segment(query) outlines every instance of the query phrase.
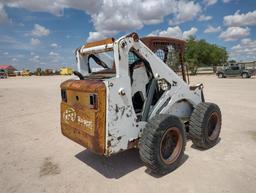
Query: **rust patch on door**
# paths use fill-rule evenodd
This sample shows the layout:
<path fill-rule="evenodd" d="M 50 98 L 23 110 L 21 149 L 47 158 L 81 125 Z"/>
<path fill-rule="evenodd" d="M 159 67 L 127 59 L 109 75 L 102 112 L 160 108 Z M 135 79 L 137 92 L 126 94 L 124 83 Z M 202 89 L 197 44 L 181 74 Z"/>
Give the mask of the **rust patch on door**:
<path fill-rule="evenodd" d="M 61 84 L 61 90 L 64 90 L 66 93 L 66 102 L 62 100 L 61 107 L 61 127 L 63 135 L 67 137 L 94 152 L 103 155 L 105 151 L 105 130 L 106 102 L 106 91 L 105 84 L 100 80 L 69 80 Z M 91 100 L 92 93 L 96 95 L 98 100 Z M 98 103 L 94 106 L 91 102 Z"/>

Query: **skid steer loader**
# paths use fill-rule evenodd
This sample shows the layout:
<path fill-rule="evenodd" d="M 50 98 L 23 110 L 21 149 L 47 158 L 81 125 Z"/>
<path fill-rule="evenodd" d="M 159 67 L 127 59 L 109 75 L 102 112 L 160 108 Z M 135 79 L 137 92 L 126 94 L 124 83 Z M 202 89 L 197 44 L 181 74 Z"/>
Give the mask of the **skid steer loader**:
<path fill-rule="evenodd" d="M 112 38 L 89 43 L 76 50 L 77 66 L 78 70 L 73 73 L 78 77 L 61 83 L 61 128 L 63 135 L 78 143 L 97 154 L 108 156 L 133 148 L 138 148 L 141 159 L 152 172 L 162 174 L 172 171 L 178 167 L 184 154 L 187 135 L 198 148 L 207 149 L 215 145 L 218 141 L 221 128 L 221 111 L 216 104 L 205 102 L 202 84 L 190 86 L 186 69 L 184 64 L 183 57 L 185 42 L 177 39 L 158 37 L 150 37 L 140 38 L 135 32 L 115 40 Z"/>

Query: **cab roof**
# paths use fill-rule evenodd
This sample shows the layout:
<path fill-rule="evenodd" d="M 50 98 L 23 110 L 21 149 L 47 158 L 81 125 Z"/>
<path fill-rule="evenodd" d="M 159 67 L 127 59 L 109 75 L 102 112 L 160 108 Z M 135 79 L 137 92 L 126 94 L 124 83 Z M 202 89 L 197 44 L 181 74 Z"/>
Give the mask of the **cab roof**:
<path fill-rule="evenodd" d="M 149 36 L 147 37 L 143 37 L 139 39 L 149 48 L 153 51 L 154 51 L 160 48 L 164 48 L 167 46 L 172 45 L 175 49 L 180 51 L 184 51 L 186 42 L 183 40 L 178 39 L 174 38 L 166 37 L 153 36 Z M 108 44 L 113 44 L 115 40 L 114 38 L 108 38 L 106 39 L 100 40 L 98 41 L 90 42 L 84 45 L 84 48 L 91 48 L 96 46 L 100 46 Z M 128 35 L 127 36 L 137 35 L 136 33 L 132 33 Z"/>
<path fill-rule="evenodd" d="M 180 51 L 184 51 L 186 42 L 183 40 L 178 39 L 174 38 L 167 37 L 151 36 L 147 36 L 149 37 L 144 37 L 140 39 L 145 45 L 153 51 L 155 51 L 160 48 L 166 48 L 166 46 L 170 46 L 170 45 L 174 47 L 175 49 Z"/>

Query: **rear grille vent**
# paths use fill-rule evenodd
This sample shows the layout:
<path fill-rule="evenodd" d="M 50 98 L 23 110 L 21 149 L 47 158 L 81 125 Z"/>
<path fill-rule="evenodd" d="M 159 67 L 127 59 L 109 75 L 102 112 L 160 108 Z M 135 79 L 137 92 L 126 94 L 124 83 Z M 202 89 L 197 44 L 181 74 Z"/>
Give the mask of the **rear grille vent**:
<path fill-rule="evenodd" d="M 67 97 L 66 90 L 61 90 L 61 94 L 62 100 L 63 102 L 67 102 Z"/>
<path fill-rule="evenodd" d="M 89 100 L 90 104 L 90 108 L 93 109 L 97 109 L 97 105 L 98 107 L 97 102 L 97 94 L 90 94 L 90 102 Z"/>

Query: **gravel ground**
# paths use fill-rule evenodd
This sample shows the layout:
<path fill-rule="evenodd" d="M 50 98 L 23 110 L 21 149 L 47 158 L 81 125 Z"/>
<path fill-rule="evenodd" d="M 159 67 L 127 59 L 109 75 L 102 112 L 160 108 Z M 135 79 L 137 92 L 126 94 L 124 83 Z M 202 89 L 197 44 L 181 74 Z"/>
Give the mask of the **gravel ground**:
<path fill-rule="evenodd" d="M 207 101 L 215 102 L 220 106 L 223 116 L 223 123 L 220 142 L 213 149 L 202 151 L 193 148 L 191 141 L 188 141 L 183 164 L 175 171 L 162 177 L 153 176 L 147 173 L 146 168 L 140 160 L 137 150 L 130 150 L 108 158 L 97 156 L 87 151 L 81 146 L 62 136 L 60 129 L 60 115 L 59 111 L 60 97 L 59 84 L 68 77 L 52 76 L 54 77 L 16 77 L 0 81 L 0 193 L 7 193 L 17 192 L 22 193 L 39 193 L 43 192 L 56 193 L 65 193 L 124 192 L 131 193 L 142 192 L 153 193 L 157 192 L 226 193 L 256 193 L 256 79 L 218 79 L 214 76 L 200 76 L 190 77 L 193 83 L 203 82 L 205 86 L 205 97 Z"/>

